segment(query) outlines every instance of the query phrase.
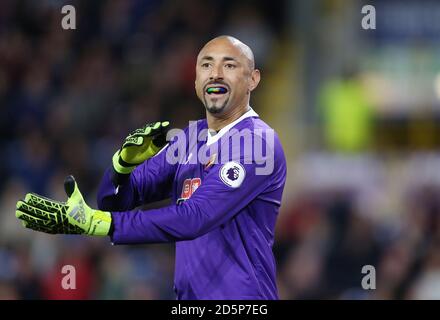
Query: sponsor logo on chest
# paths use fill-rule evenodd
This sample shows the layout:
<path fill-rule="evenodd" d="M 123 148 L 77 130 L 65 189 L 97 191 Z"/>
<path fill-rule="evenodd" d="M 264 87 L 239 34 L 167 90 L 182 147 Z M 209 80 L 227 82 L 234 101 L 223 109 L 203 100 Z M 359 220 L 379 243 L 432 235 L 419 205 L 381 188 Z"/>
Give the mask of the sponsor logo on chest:
<path fill-rule="evenodd" d="M 185 179 L 183 183 L 182 189 L 181 196 L 177 201 L 177 204 L 179 204 L 186 200 L 188 200 L 201 184 L 201 179 L 199 178 L 193 178 L 191 179 Z"/>

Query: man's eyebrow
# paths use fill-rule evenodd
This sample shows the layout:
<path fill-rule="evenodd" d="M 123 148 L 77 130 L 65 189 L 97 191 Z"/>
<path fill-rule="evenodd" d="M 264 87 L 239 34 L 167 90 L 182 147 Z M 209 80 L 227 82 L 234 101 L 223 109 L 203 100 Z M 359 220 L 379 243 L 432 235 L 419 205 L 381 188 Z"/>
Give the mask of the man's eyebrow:
<path fill-rule="evenodd" d="M 223 61 L 233 61 L 237 62 L 237 59 L 236 59 L 232 57 L 225 57 L 224 56 Z"/>
<path fill-rule="evenodd" d="M 223 61 L 233 61 L 238 62 L 236 58 L 227 56 L 222 58 Z M 211 56 L 204 56 L 199 60 L 205 60 L 212 61 L 215 59 Z"/>

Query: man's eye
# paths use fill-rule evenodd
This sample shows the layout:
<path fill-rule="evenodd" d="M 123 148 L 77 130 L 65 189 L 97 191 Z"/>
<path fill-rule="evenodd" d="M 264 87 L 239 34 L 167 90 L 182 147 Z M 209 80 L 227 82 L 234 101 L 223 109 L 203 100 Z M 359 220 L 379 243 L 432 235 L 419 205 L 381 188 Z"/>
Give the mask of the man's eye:
<path fill-rule="evenodd" d="M 234 69 L 236 66 L 233 64 L 226 64 L 225 67 L 229 69 Z"/>
<path fill-rule="evenodd" d="M 201 66 L 204 68 L 207 68 L 211 65 L 208 63 L 203 63 Z"/>

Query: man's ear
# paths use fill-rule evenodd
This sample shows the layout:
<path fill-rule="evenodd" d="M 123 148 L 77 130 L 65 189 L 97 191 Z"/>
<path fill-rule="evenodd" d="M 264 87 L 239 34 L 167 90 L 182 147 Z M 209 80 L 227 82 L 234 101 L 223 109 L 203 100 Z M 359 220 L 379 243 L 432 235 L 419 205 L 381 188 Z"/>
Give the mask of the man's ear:
<path fill-rule="evenodd" d="M 261 77 L 260 72 L 258 69 L 254 69 L 251 74 L 251 78 L 249 86 L 249 91 L 252 92 L 258 85 L 260 81 Z"/>

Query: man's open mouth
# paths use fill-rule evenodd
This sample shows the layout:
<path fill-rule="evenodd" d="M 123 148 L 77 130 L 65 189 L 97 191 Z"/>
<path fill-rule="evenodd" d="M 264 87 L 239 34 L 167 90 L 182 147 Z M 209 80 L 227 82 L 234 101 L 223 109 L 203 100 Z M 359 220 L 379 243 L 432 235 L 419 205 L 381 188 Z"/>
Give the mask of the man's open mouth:
<path fill-rule="evenodd" d="M 228 92 L 228 88 L 226 86 L 222 85 L 208 85 L 205 92 L 210 95 L 213 94 L 219 95 L 224 94 L 225 94 Z"/>

